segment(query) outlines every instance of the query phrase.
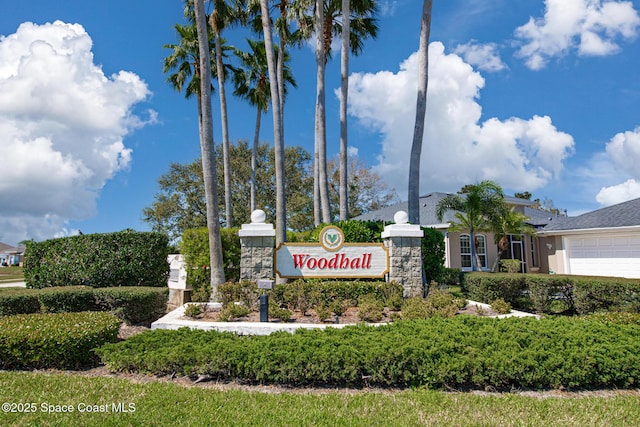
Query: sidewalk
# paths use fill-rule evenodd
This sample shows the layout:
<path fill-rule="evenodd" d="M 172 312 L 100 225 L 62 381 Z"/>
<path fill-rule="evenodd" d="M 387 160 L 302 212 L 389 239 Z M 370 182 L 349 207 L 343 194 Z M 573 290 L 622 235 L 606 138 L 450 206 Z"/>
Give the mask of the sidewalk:
<path fill-rule="evenodd" d="M 0 283 L 0 288 L 17 287 L 26 287 L 26 285 L 24 281 L 19 281 L 17 282 L 12 282 L 4 283 Z"/>

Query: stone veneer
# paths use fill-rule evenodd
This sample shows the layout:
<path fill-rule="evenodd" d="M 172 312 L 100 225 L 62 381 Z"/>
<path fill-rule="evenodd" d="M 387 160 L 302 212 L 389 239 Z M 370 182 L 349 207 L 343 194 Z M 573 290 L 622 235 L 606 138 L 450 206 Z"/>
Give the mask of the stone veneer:
<path fill-rule="evenodd" d="M 423 236 L 423 232 L 418 225 L 408 224 L 408 217 L 405 211 L 400 211 L 395 214 L 394 218 L 395 224 L 387 225 L 381 235 L 385 246 L 389 249 L 390 265 L 390 269 L 387 278 L 388 282 L 394 281 L 404 285 L 404 297 L 424 296 L 424 291 L 422 269 L 421 240 Z"/>
<path fill-rule="evenodd" d="M 265 221 L 266 216 L 263 210 L 256 210 L 251 215 L 251 224 L 243 224 L 238 233 L 240 238 L 241 246 L 240 279 L 255 281 L 259 279 L 268 279 L 273 278 L 273 274 L 274 267 L 273 263 L 275 236 L 275 231 L 272 224 L 266 224 Z"/>

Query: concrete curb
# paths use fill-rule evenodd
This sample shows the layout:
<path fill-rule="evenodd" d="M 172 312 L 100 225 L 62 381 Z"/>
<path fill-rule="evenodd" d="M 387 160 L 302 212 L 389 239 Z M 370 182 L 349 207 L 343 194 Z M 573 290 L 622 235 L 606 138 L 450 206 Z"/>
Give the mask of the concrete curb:
<path fill-rule="evenodd" d="M 175 330 L 184 327 L 188 327 L 192 329 L 207 330 L 216 330 L 222 332 L 229 332 L 241 335 L 270 335 L 272 332 L 281 331 L 292 333 L 299 329 L 314 329 L 341 328 L 354 325 L 350 324 L 314 324 L 292 323 L 264 322 L 214 322 L 184 319 L 185 308 L 189 304 L 199 304 L 197 303 L 188 303 L 172 311 L 151 324 L 151 330 L 162 329 Z M 540 316 L 533 314 L 512 310 L 511 313 L 495 316 L 491 316 L 496 318 L 517 317 L 534 317 L 539 318 Z M 490 305 L 468 300 L 468 305 L 476 305 L 484 309 L 489 309 Z M 220 303 L 206 303 L 207 307 L 221 307 Z M 368 325 L 377 326 L 384 324 L 377 323 Z"/>

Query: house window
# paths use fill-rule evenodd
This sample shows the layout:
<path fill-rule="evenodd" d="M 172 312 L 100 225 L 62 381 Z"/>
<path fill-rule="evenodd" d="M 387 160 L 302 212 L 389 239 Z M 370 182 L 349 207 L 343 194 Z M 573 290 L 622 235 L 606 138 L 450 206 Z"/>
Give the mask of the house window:
<path fill-rule="evenodd" d="M 531 252 L 531 259 L 532 267 L 538 267 L 537 244 L 537 237 L 532 237 L 530 238 L 531 244 L 530 250 Z"/>
<path fill-rule="evenodd" d="M 475 235 L 475 244 L 476 256 L 478 268 L 482 269 L 487 268 L 486 239 L 484 235 Z M 467 268 L 471 268 L 471 257 L 470 236 L 467 234 L 462 234 L 460 237 L 461 265 L 463 269 Z"/>

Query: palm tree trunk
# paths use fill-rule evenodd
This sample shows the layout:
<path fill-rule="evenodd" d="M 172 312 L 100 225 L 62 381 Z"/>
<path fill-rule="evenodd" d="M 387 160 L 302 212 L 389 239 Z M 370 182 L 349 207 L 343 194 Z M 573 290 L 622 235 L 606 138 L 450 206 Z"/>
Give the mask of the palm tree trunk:
<path fill-rule="evenodd" d="M 220 32 L 217 28 L 215 31 L 216 41 L 215 45 L 216 57 L 217 77 L 219 89 L 219 96 L 222 126 L 223 165 L 224 183 L 225 195 L 224 193 L 225 205 L 225 228 L 232 228 L 232 208 L 231 185 L 231 171 L 229 147 L 229 138 L 228 123 L 226 103 L 226 93 L 224 85 L 224 68 L 222 60 L 221 37 Z"/>
<path fill-rule="evenodd" d="M 206 20 L 203 0 L 195 0 L 194 5 L 197 29 L 201 71 L 200 88 L 201 119 L 200 140 L 206 203 L 207 207 L 207 224 L 208 228 L 211 271 L 210 276 L 212 291 L 211 300 L 215 300 L 217 296 L 217 287 L 224 282 L 224 273 L 219 219 L 215 152 L 214 148 L 211 100 L 211 74 L 208 38 Z"/>
<path fill-rule="evenodd" d="M 316 0 L 316 27 L 317 41 L 316 50 L 317 72 L 317 90 L 315 124 L 315 138 L 318 154 L 318 178 L 323 223 L 331 223 L 331 214 L 329 198 L 327 169 L 326 154 L 326 123 L 325 100 L 325 62 L 324 41 L 323 37 L 324 33 L 324 0 Z"/>
<path fill-rule="evenodd" d="M 339 156 L 340 184 L 340 191 L 339 195 L 340 205 L 340 220 L 345 221 L 348 219 L 348 157 L 347 152 L 348 140 L 347 111 L 348 89 L 349 55 L 350 29 L 350 0 L 342 0 L 342 39 L 341 62 L 341 88 L 340 111 L 340 152 Z"/>
<path fill-rule="evenodd" d="M 256 121 L 253 144 L 252 148 L 251 157 L 251 176 L 250 199 L 250 211 L 253 212 L 256 208 L 256 180 L 257 158 L 257 153 L 259 141 L 259 136 L 261 121 L 262 109 L 258 105 L 257 110 Z"/>
<path fill-rule="evenodd" d="M 408 206 L 409 222 L 415 224 L 420 224 L 419 209 L 419 204 L 420 164 L 425 122 L 428 79 L 428 47 L 429 41 L 431 20 L 432 0 L 424 0 L 421 24 L 420 43 L 419 49 L 418 90 L 416 110 L 416 118 L 412 145 L 410 157 L 408 191 Z"/>
<path fill-rule="evenodd" d="M 263 29 L 269 74 L 274 134 L 274 143 L 276 178 L 276 245 L 286 241 L 286 201 L 284 175 L 284 143 L 282 131 L 282 118 L 280 105 L 280 100 L 276 67 L 273 50 L 272 32 L 269 14 L 268 0 L 260 0 L 262 25 Z"/>

